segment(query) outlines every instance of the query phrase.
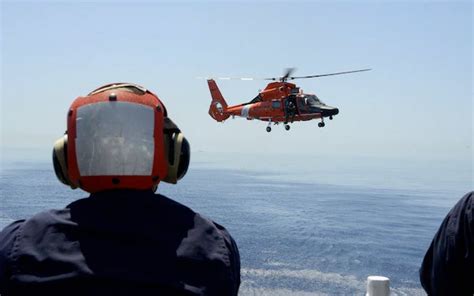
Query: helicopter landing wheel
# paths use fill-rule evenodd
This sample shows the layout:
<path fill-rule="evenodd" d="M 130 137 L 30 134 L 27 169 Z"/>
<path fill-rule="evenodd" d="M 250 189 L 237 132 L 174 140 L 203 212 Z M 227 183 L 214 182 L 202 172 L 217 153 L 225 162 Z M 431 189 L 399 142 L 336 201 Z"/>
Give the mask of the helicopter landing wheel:
<path fill-rule="evenodd" d="M 318 124 L 318 128 L 319 127 L 321 128 L 325 126 L 325 123 L 323 122 L 319 122 Z"/>
<path fill-rule="evenodd" d="M 289 131 L 290 129 L 290 125 L 286 124 L 285 126 L 285 130 Z"/>
<path fill-rule="evenodd" d="M 269 125 L 267 128 L 266 126 L 266 130 L 267 132 L 271 132 L 271 128 Z"/>
<path fill-rule="evenodd" d="M 333 120 L 333 116 L 332 115 L 328 117 L 330 118 L 328 119 Z"/>

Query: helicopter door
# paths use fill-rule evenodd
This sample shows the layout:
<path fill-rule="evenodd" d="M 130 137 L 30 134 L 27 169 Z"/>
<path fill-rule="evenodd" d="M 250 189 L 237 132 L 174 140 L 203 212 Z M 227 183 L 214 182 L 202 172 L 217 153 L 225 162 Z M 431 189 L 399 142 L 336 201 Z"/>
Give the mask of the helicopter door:
<path fill-rule="evenodd" d="M 305 97 L 299 97 L 295 100 L 297 100 L 297 104 L 298 110 L 300 114 L 310 113 L 310 107 L 308 101 L 309 100 Z"/>
<path fill-rule="evenodd" d="M 296 114 L 297 115 L 299 113 L 295 95 L 291 95 L 286 99 L 285 100 L 285 122 L 291 121 L 292 123 Z"/>
<path fill-rule="evenodd" d="M 286 112 L 288 112 L 293 113 L 293 112 L 297 114 L 298 113 L 299 105 L 298 107 L 296 96 L 292 95 L 291 95 L 286 99 L 285 100 L 285 106 Z"/>

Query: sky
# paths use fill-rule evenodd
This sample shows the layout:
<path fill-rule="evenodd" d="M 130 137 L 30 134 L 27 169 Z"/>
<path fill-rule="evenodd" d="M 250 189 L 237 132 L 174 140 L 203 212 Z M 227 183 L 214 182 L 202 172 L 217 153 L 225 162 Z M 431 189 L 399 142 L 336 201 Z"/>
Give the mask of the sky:
<path fill-rule="evenodd" d="M 473 2 L 380 2 L 325 1 L 305 2 L 126 2 L 17 2 L 3 1 L 1 5 L 1 160 L 31 159 L 50 161 L 52 145 L 66 130 L 66 112 L 74 99 L 104 84 L 115 82 L 132 82 L 140 84 L 155 92 L 166 105 L 171 118 L 178 124 L 191 143 L 193 153 L 215 153 L 269 155 L 283 153 L 337 157 L 359 157 L 446 160 L 452 159 L 473 166 L 473 79 L 472 75 L 473 43 Z M 238 118 L 217 124 L 207 113 L 211 99 L 206 81 L 196 79 L 197 76 L 217 76 L 269 77 L 281 75 L 286 67 L 297 67 L 296 76 L 372 68 L 369 72 L 296 81 L 305 92 L 314 93 L 325 103 L 339 108 L 340 113 L 323 128 L 317 128 L 317 121 L 294 123 L 290 131 L 285 131 L 282 125 L 274 127 L 271 133 L 265 132 L 266 122 Z M 229 105 L 250 101 L 267 84 L 263 81 L 216 81 Z"/>

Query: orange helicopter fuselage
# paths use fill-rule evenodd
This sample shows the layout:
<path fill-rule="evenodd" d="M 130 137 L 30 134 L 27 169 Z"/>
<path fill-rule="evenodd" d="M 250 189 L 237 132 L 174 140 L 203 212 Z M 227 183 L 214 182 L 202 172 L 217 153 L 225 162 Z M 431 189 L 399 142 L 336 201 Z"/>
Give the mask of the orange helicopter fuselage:
<path fill-rule="evenodd" d="M 277 123 L 282 122 L 286 123 L 296 121 L 304 121 L 332 116 L 338 114 L 338 109 L 324 104 L 317 100 L 320 103 L 317 109 L 314 104 L 310 106 L 308 104 L 308 95 L 317 98 L 315 95 L 301 93 L 295 84 L 286 82 L 272 82 L 251 101 L 243 104 L 228 106 L 221 94 L 214 80 L 210 79 L 208 82 L 213 100 L 209 109 L 209 113 L 215 120 L 220 122 L 230 117 L 240 116 L 250 120 L 255 119 Z M 294 106 L 290 115 L 289 106 L 290 100 Z"/>

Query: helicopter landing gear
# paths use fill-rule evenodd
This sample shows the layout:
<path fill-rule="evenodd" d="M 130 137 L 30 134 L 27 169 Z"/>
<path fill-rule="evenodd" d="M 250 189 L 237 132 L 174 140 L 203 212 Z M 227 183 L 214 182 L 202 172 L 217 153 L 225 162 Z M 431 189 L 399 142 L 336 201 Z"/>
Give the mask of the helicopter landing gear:
<path fill-rule="evenodd" d="M 322 117 L 321 115 L 321 122 L 318 123 L 318 127 L 322 128 L 323 127 L 325 126 L 324 119 L 323 115 Z"/>
<path fill-rule="evenodd" d="M 322 121 L 318 123 L 318 127 L 322 128 L 323 126 L 324 128 L 325 124 L 323 118 L 322 119 L 321 117 Z"/>
<path fill-rule="evenodd" d="M 270 126 L 272 122 L 271 123 L 271 119 L 269 119 L 268 124 L 267 128 L 266 126 L 266 131 L 269 132 L 271 132 L 271 126 Z"/>
<path fill-rule="evenodd" d="M 289 131 L 290 129 L 290 125 L 286 124 L 285 125 L 285 130 Z"/>

